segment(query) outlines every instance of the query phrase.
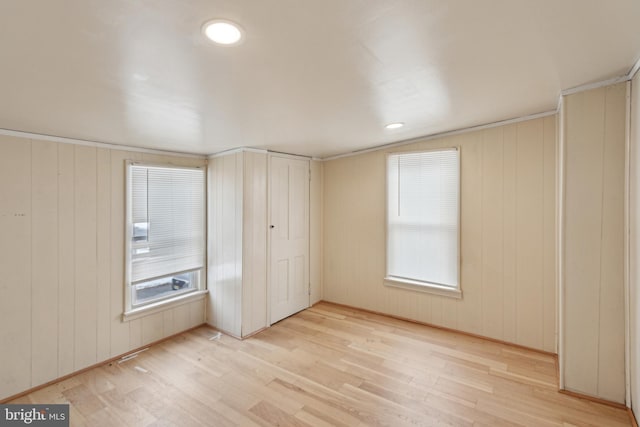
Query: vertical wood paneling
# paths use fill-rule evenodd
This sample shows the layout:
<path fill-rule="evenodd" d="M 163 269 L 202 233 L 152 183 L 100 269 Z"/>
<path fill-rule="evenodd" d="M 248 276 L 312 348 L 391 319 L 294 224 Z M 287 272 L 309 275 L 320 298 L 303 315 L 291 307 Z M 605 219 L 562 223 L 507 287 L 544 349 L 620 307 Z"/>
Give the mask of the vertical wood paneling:
<path fill-rule="evenodd" d="M 96 335 L 97 327 L 96 305 L 97 297 L 97 255 L 96 251 L 97 245 L 96 233 L 97 227 L 97 194 L 96 165 L 96 147 L 75 146 L 75 177 L 74 181 L 75 195 L 74 247 L 75 251 L 75 316 L 79 321 L 75 321 L 75 343 L 74 370 L 81 369 L 97 362 L 97 339 Z"/>
<path fill-rule="evenodd" d="M 464 207 L 461 211 L 460 234 L 461 245 L 460 282 L 464 294 L 460 304 L 457 319 L 457 327 L 463 330 L 475 333 L 482 333 L 483 294 L 482 289 L 483 268 L 482 245 L 484 234 L 482 212 L 482 189 L 484 176 L 482 168 L 482 158 L 483 148 L 482 133 L 464 135 L 469 138 L 468 143 L 461 148 L 461 184 L 460 199 L 464 202 Z"/>
<path fill-rule="evenodd" d="M 543 285 L 544 289 L 543 300 L 543 317 L 544 321 L 543 330 L 544 337 L 543 342 L 543 350 L 550 352 L 557 352 L 556 315 L 558 309 L 557 304 L 556 267 L 556 250 L 545 250 L 551 247 L 555 249 L 556 241 L 556 214 L 555 210 L 556 202 L 556 116 L 551 116 L 544 119 L 544 144 L 543 149 L 544 153 L 543 214 Z"/>
<path fill-rule="evenodd" d="M 328 163 L 332 169 L 330 174 L 324 174 L 325 182 L 323 192 L 323 212 L 328 209 L 343 214 L 337 215 L 323 216 L 323 228 L 334 230 L 337 235 L 351 235 L 359 238 L 324 241 L 325 232 L 323 232 L 323 283 L 331 283 L 332 287 L 323 287 L 324 299 L 336 298 L 346 304 L 354 305 L 361 304 L 378 307 L 379 312 L 396 313 L 405 309 L 410 300 L 387 293 L 385 288 L 378 293 L 367 291 L 372 284 L 381 284 L 385 273 L 385 254 L 378 249 L 385 246 L 385 182 L 384 173 L 386 165 L 385 157 L 375 153 L 368 153 L 352 158 L 340 159 L 323 164 L 323 170 Z M 349 254 L 349 263 L 343 258 L 345 254 Z M 379 185 L 383 186 L 383 192 L 377 191 Z M 367 240 L 359 237 L 366 233 Z M 327 178 L 332 182 L 326 185 Z M 414 304 L 411 310 L 416 309 Z"/>
<path fill-rule="evenodd" d="M 245 336 L 267 326 L 267 181 L 267 153 L 260 153 L 244 152 L 244 159 L 243 217 L 242 228 L 243 243 L 242 280 L 242 326 L 241 334 Z"/>
<path fill-rule="evenodd" d="M 442 326 L 455 329 L 463 329 L 459 324 L 460 314 L 466 309 L 462 307 L 461 301 L 449 298 L 437 297 L 433 297 L 429 296 L 429 298 L 436 298 L 442 300 L 443 313 L 442 320 Z M 462 284 L 466 279 L 463 275 L 462 263 L 466 261 L 463 260 L 463 251 L 467 251 L 463 247 L 472 240 L 462 235 L 462 220 L 465 202 L 463 201 L 462 188 L 460 188 L 460 217 L 461 221 L 460 226 L 460 273 L 461 289 L 463 289 L 463 298 L 466 298 L 466 288 Z M 463 134 L 446 140 L 445 146 L 457 146 L 460 150 L 460 160 L 461 186 L 462 184 L 464 164 L 466 155 L 465 148 L 467 146 L 468 136 Z M 428 148 L 428 144 L 421 144 L 419 148 Z M 477 308 L 481 311 L 481 306 Z M 478 282 L 482 279 L 478 278 Z"/>
<path fill-rule="evenodd" d="M 313 305 L 322 299 L 322 237 L 323 215 L 323 163 L 318 161 L 311 161 L 310 203 L 310 240 L 311 244 L 310 251 L 310 272 L 311 292 L 310 303 Z"/>
<path fill-rule="evenodd" d="M 142 346 L 143 344 L 142 325 L 143 319 L 139 318 L 128 322 L 129 330 L 129 348 L 137 348 Z"/>
<path fill-rule="evenodd" d="M 31 383 L 32 364 L 31 359 L 32 276 L 31 271 L 32 243 L 31 227 L 32 223 L 31 196 L 31 141 L 1 136 L 0 141 L 0 215 L 0 233 L 2 240 L 0 247 L 0 273 L 2 278 L 0 282 L 0 311 L 2 318 L 0 325 L 1 360 L 0 367 L 0 395 L 9 395 L 28 388 Z"/>
<path fill-rule="evenodd" d="M 604 90 L 596 90 L 577 94 L 566 98 L 566 125 L 565 208 L 565 334 L 565 363 L 564 370 L 566 387 L 579 392 L 596 394 L 597 389 L 597 378 L 598 354 L 599 309 L 597 300 L 599 295 L 601 218 L 602 206 L 602 163 L 604 124 Z M 585 126 L 586 121 L 591 125 Z"/>
<path fill-rule="evenodd" d="M 602 235 L 600 259 L 601 268 L 599 304 L 600 318 L 599 328 L 598 383 L 598 396 L 623 403 L 625 399 L 624 345 L 625 341 L 624 323 L 624 243 L 625 169 L 626 85 L 606 87 L 605 102 L 605 128 L 603 154 Z"/>
<path fill-rule="evenodd" d="M 631 406 L 636 417 L 640 418 L 640 74 L 636 74 L 631 84 L 631 89 L 630 171 L 629 182 L 630 186 L 629 215 L 630 236 L 629 241 L 629 263 L 630 275 L 629 279 L 630 295 L 630 338 Z"/>
<path fill-rule="evenodd" d="M 213 170 L 214 180 L 209 187 L 215 188 L 215 193 L 210 196 L 210 203 L 216 205 L 208 212 L 216 216 L 210 217 L 209 221 L 211 233 L 208 238 L 213 244 L 213 251 L 208 254 L 209 258 L 209 286 L 210 294 L 209 301 L 213 308 L 213 313 L 215 320 L 213 324 L 220 328 L 223 317 L 223 302 L 222 297 L 224 288 L 217 285 L 217 280 L 222 277 L 221 273 L 222 269 L 219 261 L 222 256 L 223 240 L 216 237 L 221 235 L 223 229 L 221 220 L 216 220 L 216 218 L 221 218 L 224 206 L 221 202 L 222 194 L 224 170 L 224 159 L 220 158 L 216 158 L 209 163 L 209 170 Z"/>
<path fill-rule="evenodd" d="M 517 235 L 518 237 L 516 206 L 517 186 L 517 161 L 518 157 L 517 148 L 517 124 L 503 127 L 503 222 L 502 226 L 503 230 L 503 297 L 501 311 L 503 319 L 503 340 L 510 342 L 517 342 L 517 319 L 516 315 L 517 297 L 517 273 L 516 269 L 517 249 Z"/>
<path fill-rule="evenodd" d="M 361 198 L 358 210 L 352 213 L 357 229 L 358 234 L 368 234 L 368 239 L 359 239 L 354 242 L 355 254 L 359 259 L 359 269 L 353 269 L 346 265 L 343 268 L 351 273 L 351 282 L 358 283 L 358 289 L 354 292 L 347 285 L 347 290 L 350 294 L 350 300 L 355 302 L 362 301 L 368 305 L 379 304 L 384 301 L 379 295 L 368 291 L 371 281 L 375 277 L 378 281 L 386 274 L 386 258 L 385 253 L 378 250 L 379 247 L 384 247 L 386 243 L 386 197 L 384 191 L 380 192 L 380 188 L 384 189 L 386 185 L 386 159 L 376 153 L 367 153 L 359 159 L 358 169 L 362 172 L 360 180 L 356 182 L 357 188 L 364 189 L 358 192 Z M 408 301 L 414 301 L 407 292 Z M 354 226 L 352 222 L 349 226 Z"/>
<path fill-rule="evenodd" d="M 208 306 L 208 320 L 210 324 L 235 336 L 241 336 L 242 312 L 241 302 L 242 282 L 242 227 L 243 215 L 242 211 L 243 197 L 243 153 L 237 153 L 211 159 L 209 166 L 210 175 L 209 188 L 210 186 L 209 236 L 211 250 L 209 254 L 209 287 L 211 293 Z"/>
<path fill-rule="evenodd" d="M 184 304 L 178 306 L 173 309 L 174 325 L 177 330 L 185 330 L 189 328 L 191 324 L 190 315 L 190 309 L 188 304 Z"/>
<path fill-rule="evenodd" d="M 165 336 L 164 331 L 164 312 L 158 312 L 142 318 L 141 323 L 142 345 L 144 345 L 157 341 L 161 339 Z"/>
<path fill-rule="evenodd" d="M 259 284 L 253 281 L 261 279 L 257 271 L 261 265 L 260 253 L 262 248 L 255 246 L 254 238 L 259 231 L 260 227 L 254 227 L 253 216 L 257 214 L 254 210 L 259 206 L 254 206 L 254 184 L 253 179 L 256 174 L 254 168 L 254 157 L 262 154 L 246 152 L 242 154 L 243 166 L 243 186 L 241 190 L 243 199 L 242 223 L 242 277 L 240 309 L 241 313 L 241 336 L 254 331 L 253 291 L 260 288 Z M 263 326 L 266 326 L 266 304 L 257 306 L 257 315 L 264 314 L 265 318 Z M 266 228 L 265 229 L 264 254 L 264 273 L 266 278 Z M 262 217 L 265 221 L 266 226 L 266 211 Z M 262 192 L 266 197 L 266 185 Z M 264 289 L 266 299 L 266 285 Z M 256 192 L 260 190 L 256 188 Z"/>
<path fill-rule="evenodd" d="M 518 123 L 517 164 L 516 226 L 518 231 L 516 242 L 516 275 L 516 290 L 517 343 L 534 348 L 543 348 L 543 302 L 544 288 L 542 279 L 544 271 L 543 264 L 543 196 L 544 172 L 543 151 L 544 145 L 543 120 Z"/>
<path fill-rule="evenodd" d="M 128 347 L 131 348 L 137 348 L 143 345 L 142 326 L 142 319 L 138 318 L 127 322 L 129 331 L 128 338 L 129 338 Z M 145 161 L 145 156 L 149 155 L 142 153 L 127 153 L 130 160 L 139 161 Z M 124 225 L 120 229 L 119 238 L 122 242 L 121 246 L 124 250 L 124 239 L 125 235 L 124 230 Z M 126 224 L 126 219 L 123 218 L 123 225 Z M 126 189 L 126 173 L 124 183 Z M 123 206 L 126 206 L 126 201 L 125 199 Z M 123 290 L 127 292 L 131 290 L 125 289 Z M 126 164 L 122 166 L 126 169 Z M 120 290 L 124 287 L 120 286 Z M 123 256 L 125 256 L 124 251 L 123 252 Z M 125 198 L 126 196 L 126 190 L 125 191 Z"/>
<path fill-rule="evenodd" d="M 243 204 L 244 200 L 243 192 L 244 184 L 244 167 L 243 154 L 239 153 L 234 156 L 233 163 L 233 168 L 234 174 L 233 181 L 236 187 L 236 191 L 231 194 L 227 193 L 227 197 L 234 200 L 229 209 L 228 214 L 223 220 L 223 226 L 231 225 L 230 218 L 233 218 L 233 226 L 231 229 L 233 233 L 233 245 L 228 246 L 229 251 L 227 260 L 231 262 L 226 264 L 228 273 L 232 279 L 231 283 L 233 284 L 229 294 L 230 300 L 230 304 L 226 307 L 242 307 L 242 293 L 243 243 L 243 232 L 242 228 L 244 212 Z M 240 337 L 242 333 L 242 309 L 234 310 L 229 317 L 233 321 L 230 331 Z"/>
<path fill-rule="evenodd" d="M 75 247 L 75 145 L 59 144 L 58 149 L 58 230 L 59 236 L 58 245 L 59 276 L 58 281 L 59 285 L 58 304 L 58 376 L 66 375 L 74 371 L 75 339 Z"/>
<path fill-rule="evenodd" d="M 122 322 L 121 318 L 124 307 L 124 273 L 125 159 L 143 159 L 143 154 L 16 138 L 0 137 L 0 233 L 0 273 L 4 279 L 0 283 L 0 336 L 2 360 L 0 364 L 0 399 L 36 386 L 139 346 L 203 323 L 204 319 L 204 300 L 196 301 L 129 322 Z M 163 156 L 151 156 L 154 161 L 188 165 L 204 165 L 204 159 Z"/>
<path fill-rule="evenodd" d="M 31 357 L 32 369 L 32 382 L 39 384 L 54 380 L 58 375 L 58 179 L 58 147 L 54 142 L 33 141 L 31 163 L 32 182 L 31 186 L 32 210 L 32 310 L 31 314 L 32 328 L 32 353 Z"/>
<path fill-rule="evenodd" d="M 210 297 L 207 304 L 207 323 L 235 336 L 246 336 L 268 325 L 267 309 L 267 153 L 241 152 L 211 159 L 209 163 L 209 280 Z"/>
<path fill-rule="evenodd" d="M 163 329 L 165 336 L 169 336 L 179 332 L 175 324 L 174 317 L 175 307 L 174 309 L 163 311 Z"/>
<path fill-rule="evenodd" d="M 127 344 L 128 348 L 136 348 L 140 347 L 144 344 L 142 338 L 142 319 L 138 318 L 125 323 L 129 330 L 128 336 L 129 340 Z M 139 161 L 144 161 L 147 159 L 151 162 L 155 161 L 157 156 L 141 153 L 127 153 L 128 160 Z M 125 246 L 124 240 L 125 236 L 124 229 L 126 222 L 126 218 L 123 218 L 123 225 L 118 228 L 121 230 L 119 239 L 121 243 L 119 245 L 122 249 L 122 257 L 127 256 L 124 252 Z M 125 197 L 123 200 L 123 210 L 126 205 L 126 164 L 124 161 L 122 165 L 123 171 L 123 184 L 125 187 Z M 122 290 L 119 292 L 128 292 L 131 290 L 118 286 Z M 120 305 L 122 307 L 122 298 L 125 298 L 122 294 Z M 123 273 L 123 283 L 125 280 L 123 271 Z M 119 311 L 122 312 L 122 308 Z M 161 159 L 159 159 L 161 164 Z"/>
<path fill-rule="evenodd" d="M 555 259 L 555 165 L 555 130 L 553 117 L 401 146 L 394 151 L 410 151 L 456 146 L 461 149 L 461 281 L 463 298 L 459 300 L 384 286 L 385 262 L 385 151 L 379 151 L 324 162 L 323 217 L 323 299 L 397 315 L 538 348 L 553 351 L 555 332 L 555 290 L 554 263 L 549 261 Z"/>
<path fill-rule="evenodd" d="M 211 158 L 208 166 L 209 198 L 209 298 L 207 304 L 207 323 L 235 336 L 246 336 L 268 325 L 267 277 L 268 199 L 267 154 L 247 151 Z M 314 223 L 315 236 L 310 245 L 315 245 L 314 261 L 315 275 L 312 281 L 312 290 L 318 299 L 321 291 L 321 216 Z M 317 183 L 312 195 L 303 196 L 316 199 L 316 206 L 321 212 L 322 188 L 320 164 L 315 164 Z M 303 295 L 307 296 L 305 284 Z"/>
<path fill-rule="evenodd" d="M 97 280 L 96 312 L 97 324 L 96 336 L 97 342 L 97 360 L 104 360 L 109 358 L 111 354 L 110 292 L 111 288 L 111 213 L 110 209 L 111 191 L 111 150 L 105 149 L 97 149 L 96 168 L 97 198 L 96 202 L 97 208 L 97 239 L 96 244 L 97 268 L 96 272 Z"/>
<path fill-rule="evenodd" d="M 130 348 L 129 339 L 129 324 L 121 321 L 124 304 L 124 262 L 125 204 L 126 191 L 125 178 L 125 161 L 130 158 L 134 153 L 119 151 L 111 151 L 111 159 L 110 226 L 111 248 L 110 263 L 111 267 L 110 302 L 110 311 L 111 357 L 124 353 Z"/>
<path fill-rule="evenodd" d="M 197 300 L 192 302 L 188 303 L 189 311 L 189 328 L 192 328 L 201 325 L 205 322 L 205 315 L 204 317 L 205 311 L 204 300 Z"/>
<path fill-rule="evenodd" d="M 503 184 L 503 128 L 495 128 L 484 131 L 482 147 L 482 168 L 483 174 L 481 195 L 482 199 L 482 266 L 482 291 L 483 307 L 488 308 L 483 311 L 483 320 L 482 329 L 487 336 L 495 338 L 503 337 L 503 313 L 489 308 L 502 306 L 504 290 L 503 279 L 503 215 L 504 211 L 503 198 L 504 191 Z"/>
<path fill-rule="evenodd" d="M 565 165 L 564 257 L 565 271 L 564 296 L 564 381 L 566 388 L 613 401 L 624 402 L 625 393 L 624 374 L 624 278 L 623 274 L 624 234 L 624 167 L 626 88 L 625 83 L 571 95 L 565 98 L 566 114 L 564 126 L 566 154 Z"/>
<path fill-rule="evenodd" d="M 344 216 L 340 216 L 336 213 L 339 212 L 338 205 L 343 192 L 343 188 L 349 185 L 349 181 L 344 181 L 344 186 L 337 185 L 342 176 L 341 169 L 342 164 L 346 163 L 346 159 L 338 159 L 323 163 L 324 175 L 323 202 L 323 211 L 330 215 L 324 215 L 323 224 L 323 298 L 332 301 L 347 301 L 341 291 L 345 288 L 340 284 L 340 280 L 344 280 L 344 274 L 340 274 L 343 263 L 338 262 L 340 254 L 337 249 L 342 240 L 338 236 L 342 235 L 341 218 L 344 222 Z M 331 189 L 331 195 L 327 194 L 329 189 Z M 327 239 L 328 235 L 333 238 Z"/>
<path fill-rule="evenodd" d="M 218 184 L 219 180 L 219 176 L 218 159 L 213 158 L 208 161 L 207 170 L 207 271 L 208 295 L 206 309 L 206 320 L 208 324 L 215 325 L 219 323 L 219 313 L 217 305 L 218 297 L 218 287 L 214 284 L 217 277 L 217 271 L 214 267 L 218 254 L 218 248 L 219 244 L 213 237 L 219 233 L 219 224 L 214 220 L 220 211 Z"/>

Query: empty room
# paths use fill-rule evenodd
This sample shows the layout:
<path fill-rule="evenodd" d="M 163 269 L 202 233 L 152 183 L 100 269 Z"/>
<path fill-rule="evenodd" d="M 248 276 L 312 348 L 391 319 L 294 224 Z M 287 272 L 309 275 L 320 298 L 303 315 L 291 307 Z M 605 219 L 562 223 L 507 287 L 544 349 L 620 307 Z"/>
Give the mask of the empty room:
<path fill-rule="evenodd" d="M 640 408 L 640 5 L 637 0 L 586 1 L 440 0 L 256 0 L 76 1 L 2 0 L 0 6 L 0 426 L 637 426 Z"/>

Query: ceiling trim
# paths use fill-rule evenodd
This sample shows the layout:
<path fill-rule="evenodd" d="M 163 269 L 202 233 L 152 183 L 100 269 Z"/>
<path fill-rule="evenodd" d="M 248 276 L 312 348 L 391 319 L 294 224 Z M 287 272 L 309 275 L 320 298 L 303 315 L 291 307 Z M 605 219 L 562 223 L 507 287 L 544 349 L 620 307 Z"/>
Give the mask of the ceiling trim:
<path fill-rule="evenodd" d="M 599 88 L 612 85 L 630 80 L 629 74 L 625 75 L 616 77 L 609 79 L 600 81 L 586 84 L 574 87 L 567 89 L 561 91 L 561 96 L 566 96 L 581 92 Z"/>
<path fill-rule="evenodd" d="M 640 69 L 640 58 L 638 58 L 627 74 L 609 79 L 581 85 L 566 89 L 561 91 L 561 96 L 565 96 L 593 89 L 595 89 L 615 84 L 627 81 L 632 80 Z"/>
<path fill-rule="evenodd" d="M 628 76 L 630 80 L 633 79 L 640 69 L 640 58 L 638 58 L 638 59 L 630 70 L 628 74 Z"/>
<path fill-rule="evenodd" d="M 163 155 L 169 155 L 192 158 L 206 159 L 206 155 L 201 155 L 189 153 L 178 152 L 166 150 L 152 149 L 109 143 L 97 142 L 86 140 L 63 137 L 51 135 L 27 132 L 8 129 L 0 128 L 0 135 L 10 136 L 31 139 L 48 141 L 60 143 L 69 144 L 124 151 Z"/>
<path fill-rule="evenodd" d="M 226 150 L 209 155 L 208 158 L 211 159 L 228 155 L 235 154 L 243 152 L 249 152 L 265 154 L 277 154 L 289 156 L 299 157 L 305 158 L 311 160 L 320 161 L 323 159 L 319 158 L 310 156 L 291 153 L 270 150 L 264 149 L 260 149 L 249 147 L 240 147 Z"/>
<path fill-rule="evenodd" d="M 381 145 L 369 148 L 331 156 L 319 160 L 325 161 L 354 156 L 366 153 L 388 149 L 402 146 L 419 142 L 424 142 L 440 138 L 462 134 L 502 126 L 545 117 L 557 114 L 558 110 L 553 110 L 525 116 L 465 128 L 429 135 Z"/>
<path fill-rule="evenodd" d="M 235 148 L 226 150 L 208 155 L 207 158 L 211 159 L 239 153 L 244 152 L 250 152 L 266 154 L 269 151 L 265 149 L 259 149 L 248 147 L 239 147 Z"/>

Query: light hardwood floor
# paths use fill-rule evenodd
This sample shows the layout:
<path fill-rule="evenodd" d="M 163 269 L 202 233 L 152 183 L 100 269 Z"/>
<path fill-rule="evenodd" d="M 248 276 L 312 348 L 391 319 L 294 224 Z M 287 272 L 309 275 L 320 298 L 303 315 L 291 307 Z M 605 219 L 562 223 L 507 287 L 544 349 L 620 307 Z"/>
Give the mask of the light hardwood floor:
<path fill-rule="evenodd" d="M 244 342 L 223 335 L 215 340 L 216 331 L 202 327 L 154 346 L 128 361 L 99 367 L 34 392 L 10 403 L 71 403 L 71 425 L 106 426 L 186 426 L 195 425 L 218 426 L 401 426 L 410 425 L 441 426 L 627 426 L 631 425 L 627 411 L 557 393 L 555 360 L 552 356 L 326 303 L 322 303 L 286 319 Z"/>

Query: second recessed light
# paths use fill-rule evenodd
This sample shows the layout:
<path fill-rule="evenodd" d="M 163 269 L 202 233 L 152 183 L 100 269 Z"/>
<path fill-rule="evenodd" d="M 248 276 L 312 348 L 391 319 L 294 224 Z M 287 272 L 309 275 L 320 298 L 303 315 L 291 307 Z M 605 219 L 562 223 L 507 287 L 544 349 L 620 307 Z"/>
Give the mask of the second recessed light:
<path fill-rule="evenodd" d="M 218 44 L 227 45 L 232 45 L 240 43 L 244 37 L 244 33 L 241 27 L 237 24 L 227 20 L 215 19 L 207 22 L 203 25 L 202 30 L 205 36 L 210 40 Z"/>
<path fill-rule="evenodd" d="M 396 122 L 394 123 L 390 123 L 385 126 L 386 129 L 396 129 L 400 128 L 404 126 L 404 123 L 400 122 Z"/>

